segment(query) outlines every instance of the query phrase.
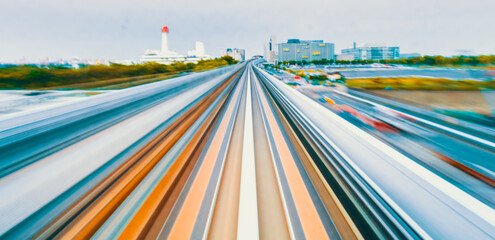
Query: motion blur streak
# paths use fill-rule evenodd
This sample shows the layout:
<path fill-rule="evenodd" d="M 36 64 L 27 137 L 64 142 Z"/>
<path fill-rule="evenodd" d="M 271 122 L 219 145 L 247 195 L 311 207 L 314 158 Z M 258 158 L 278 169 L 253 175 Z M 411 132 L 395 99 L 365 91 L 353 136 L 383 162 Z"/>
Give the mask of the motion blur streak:
<path fill-rule="evenodd" d="M 321 103 L 283 83 L 258 66 L 259 60 L 251 60 L 236 65 L 95 96 L 81 103 L 52 108 L 43 112 L 31 113 L 0 121 L 0 146 L 0 239 L 50 238 L 65 239 L 373 239 L 455 239 L 459 238 L 490 239 L 495 235 L 495 211 L 488 197 L 493 195 L 493 179 L 488 169 L 471 162 L 459 162 L 432 148 L 430 153 L 486 187 L 481 191 L 465 187 L 466 179 L 453 183 L 453 176 L 446 177 L 442 170 L 428 167 L 387 139 L 370 131 L 342 112 L 343 107 L 335 107 L 335 103 L 345 103 L 365 112 L 370 105 L 383 107 L 380 103 L 361 94 L 318 93 L 326 99 Z M 493 142 L 447 127 L 433 124 L 419 115 L 403 115 L 436 131 L 446 140 L 457 135 L 456 141 L 466 141 L 493 159 Z"/>

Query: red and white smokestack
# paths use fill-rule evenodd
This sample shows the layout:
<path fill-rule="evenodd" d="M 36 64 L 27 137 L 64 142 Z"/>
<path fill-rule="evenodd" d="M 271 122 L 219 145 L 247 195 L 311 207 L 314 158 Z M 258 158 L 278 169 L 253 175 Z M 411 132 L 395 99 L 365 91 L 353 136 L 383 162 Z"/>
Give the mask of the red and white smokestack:
<path fill-rule="evenodd" d="M 162 39 L 161 50 L 162 54 L 164 54 L 168 53 L 168 34 L 169 30 L 167 26 L 163 26 L 165 27 L 162 27 Z"/>

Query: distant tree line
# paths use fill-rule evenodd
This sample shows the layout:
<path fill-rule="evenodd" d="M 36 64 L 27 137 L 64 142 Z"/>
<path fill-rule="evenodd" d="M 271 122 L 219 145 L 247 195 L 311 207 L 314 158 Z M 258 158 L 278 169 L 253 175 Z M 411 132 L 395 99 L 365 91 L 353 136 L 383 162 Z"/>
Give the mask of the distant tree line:
<path fill-rule="evenodd" d="M 24 65 L 8 66 L 0 69 L 0 89 L 31 89 L 58 86 L 68 85 L 72 84 L 105 80 L 154 74 L 188 72 L 195 71 L 203 71 L 212 69 L 237 63 L 238 62 L 228 55 L 223 57 L 210 60 L 201 60 L 196 64 L 179 62 L 167 65 L 152 62 L 142 64 L 126 65 L 111 63 L 109 66 L 105 65 L 94 65 L 84 66 L 78 69 L 56 66 L 46 66 Z"/>
<path fill-rule="evenodd" d="M 370 64 L 375 63 L 390 64 L 413 65 L 443 66 L 480 66 L 495 65 L 495 55 L 482 55 L 478 56 L 456 56 L 452 57 L 434 56 L 428 56 L 408 58 L 398 59 L 370 60 L 353 60 L 351 61 L 327 59 L 315 60 L 309 62 L 305 60 L 301 61 L 289 61 L 279 62 L 280 65 L 304 65 L 313 64 L 317 65 L 338 64 Z"/>
<path fill-rule="evenodd" d="M 441 78 L 433 78 L 411 77 L 382 78 L 376 77 L 377 78 L 353 79 L 349 79 L 345 82 L 348 87 L 369 89 L 379 89 L 412 90 L 484 90 L 488 89 L 491 90 L 495 89 L 495 81 L 458 80 L 445 79 Z"/>
<path fill-rule="evenodd" d="M 424 65 L 437 66 L 435 65 L 444 66 L 452 65 L 455 66 L 478 66 L 495 65 L 495 55 L 481 55 L 479 56 L 456 56 L 452 57 L 434 56 L 412 57 L 414 58 L 400 59 L 394 60 L 390 59 L 384 60 L 380 60 L 380 63 L 389 64 L 419 65 Z"/>

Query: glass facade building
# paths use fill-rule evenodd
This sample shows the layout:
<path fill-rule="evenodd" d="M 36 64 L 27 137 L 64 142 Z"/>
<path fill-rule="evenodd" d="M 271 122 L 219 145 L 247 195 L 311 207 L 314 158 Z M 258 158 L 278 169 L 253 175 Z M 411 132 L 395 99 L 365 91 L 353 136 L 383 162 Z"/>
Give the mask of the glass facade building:
<path fill-rule="evenodd" d="M 348 49 L 344 49 L 342 50 L 342 54 L 349 55 L 353 55 L 355 60 L 371 60 L 394 59 L 398 59 L 400 55 L 399 52 L 399 47 L 378 47 L 367 46 L 363 47 L 356 47 Z"/>
<path fill-rule="evenodd" d="M 334 43 L 327 43 L 322 40 L 313 40 L 307 41 L 296 39 L 289 39 L 286 43 L 282 43 L 278 44 L 278 52 L 277 59 L 279 62 L 290 61 L 306 61 L 310 62 L 314 60 L 318 60 L 325 59 L 329 60 L 334 59 Z"/>

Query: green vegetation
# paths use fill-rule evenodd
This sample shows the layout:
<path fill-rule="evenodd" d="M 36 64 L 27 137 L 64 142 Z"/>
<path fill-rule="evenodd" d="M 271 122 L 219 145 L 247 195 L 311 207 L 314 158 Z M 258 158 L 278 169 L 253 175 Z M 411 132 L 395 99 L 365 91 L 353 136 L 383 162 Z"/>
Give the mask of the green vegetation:
<path fill-rule="evenodd" d="M 317 81 L 327 81 L 328 79 L 328 77 L 324 74 L 320 74 L 318 75 L 310 75 L 309 78 L 310 80 Z"/>
<path fill-rule="evenodd" d="M 287 61 L 279 63 L 285 65 L 305 65 L 309 64 L 322 65 L 337 63 L 335 64 L 370 64 L 374 63 L 391 64 L 413 65 L 422 66 L 484 66 L 495 69 L 495 55 L 481 55 L 479 56 L 457 56 L 453 57 L 433 56 L 428 56 L 418 57 L 399 59 L 375 60 L 361 60 L 343 61 L 339 60 L 337 61 L 324 59 L 320 60 L 315 60 L 310 62 L 304 61 Z"/>
<path fill-rule="evenodd" d="M 110 66 L 102 65 L 93 65 L 87 66 L 77 69 L 66 68 L 58 66 L 46 66 L 41 67 L 30 65 L 13 66 L 4 68 L 0 68 L 0 89 L 30 89 L 53 88 L 63 88 L 67 86 L 74 88 L 82 84 L 95 83 L 99 86 L 107 85 L 129 81 L 141 80 L 145 77 L 153 77 L 165 75 L 171 75 L 183 72 L 204 71 L 236 63 L 238 62 L 228 55 L 223 57 L 210 60 L 202 60 L 195 64 L 178 62 L 170 65 L 166 65 L 155 63 L 149 63 L 132 65 L 110 64 Z"/>
<path fill-rule="evenodd" d="M 448 79 L 436 78 L 437 79 L 427 78 L 408 77 L 406 78 L 378 78 L 356 79 L 347 79 L 346 84 L 349 87 L 369 89 L 413 90 L 488 90 L 495 90 L 495 80 L 487 81 L 462 80 L 458 81 Z"/>
<path fill-rule="evenodd" d="M 389 60 L 380 60 L 380 63 L 391 64 L 417 65 L 440 66 L 480 66 L 495 65 L 495 55 L 482 55 L 478 56 L 457 56 L 453 57 L 433 56 L 416 57 L 412 58 L 405 59 Z"/>

